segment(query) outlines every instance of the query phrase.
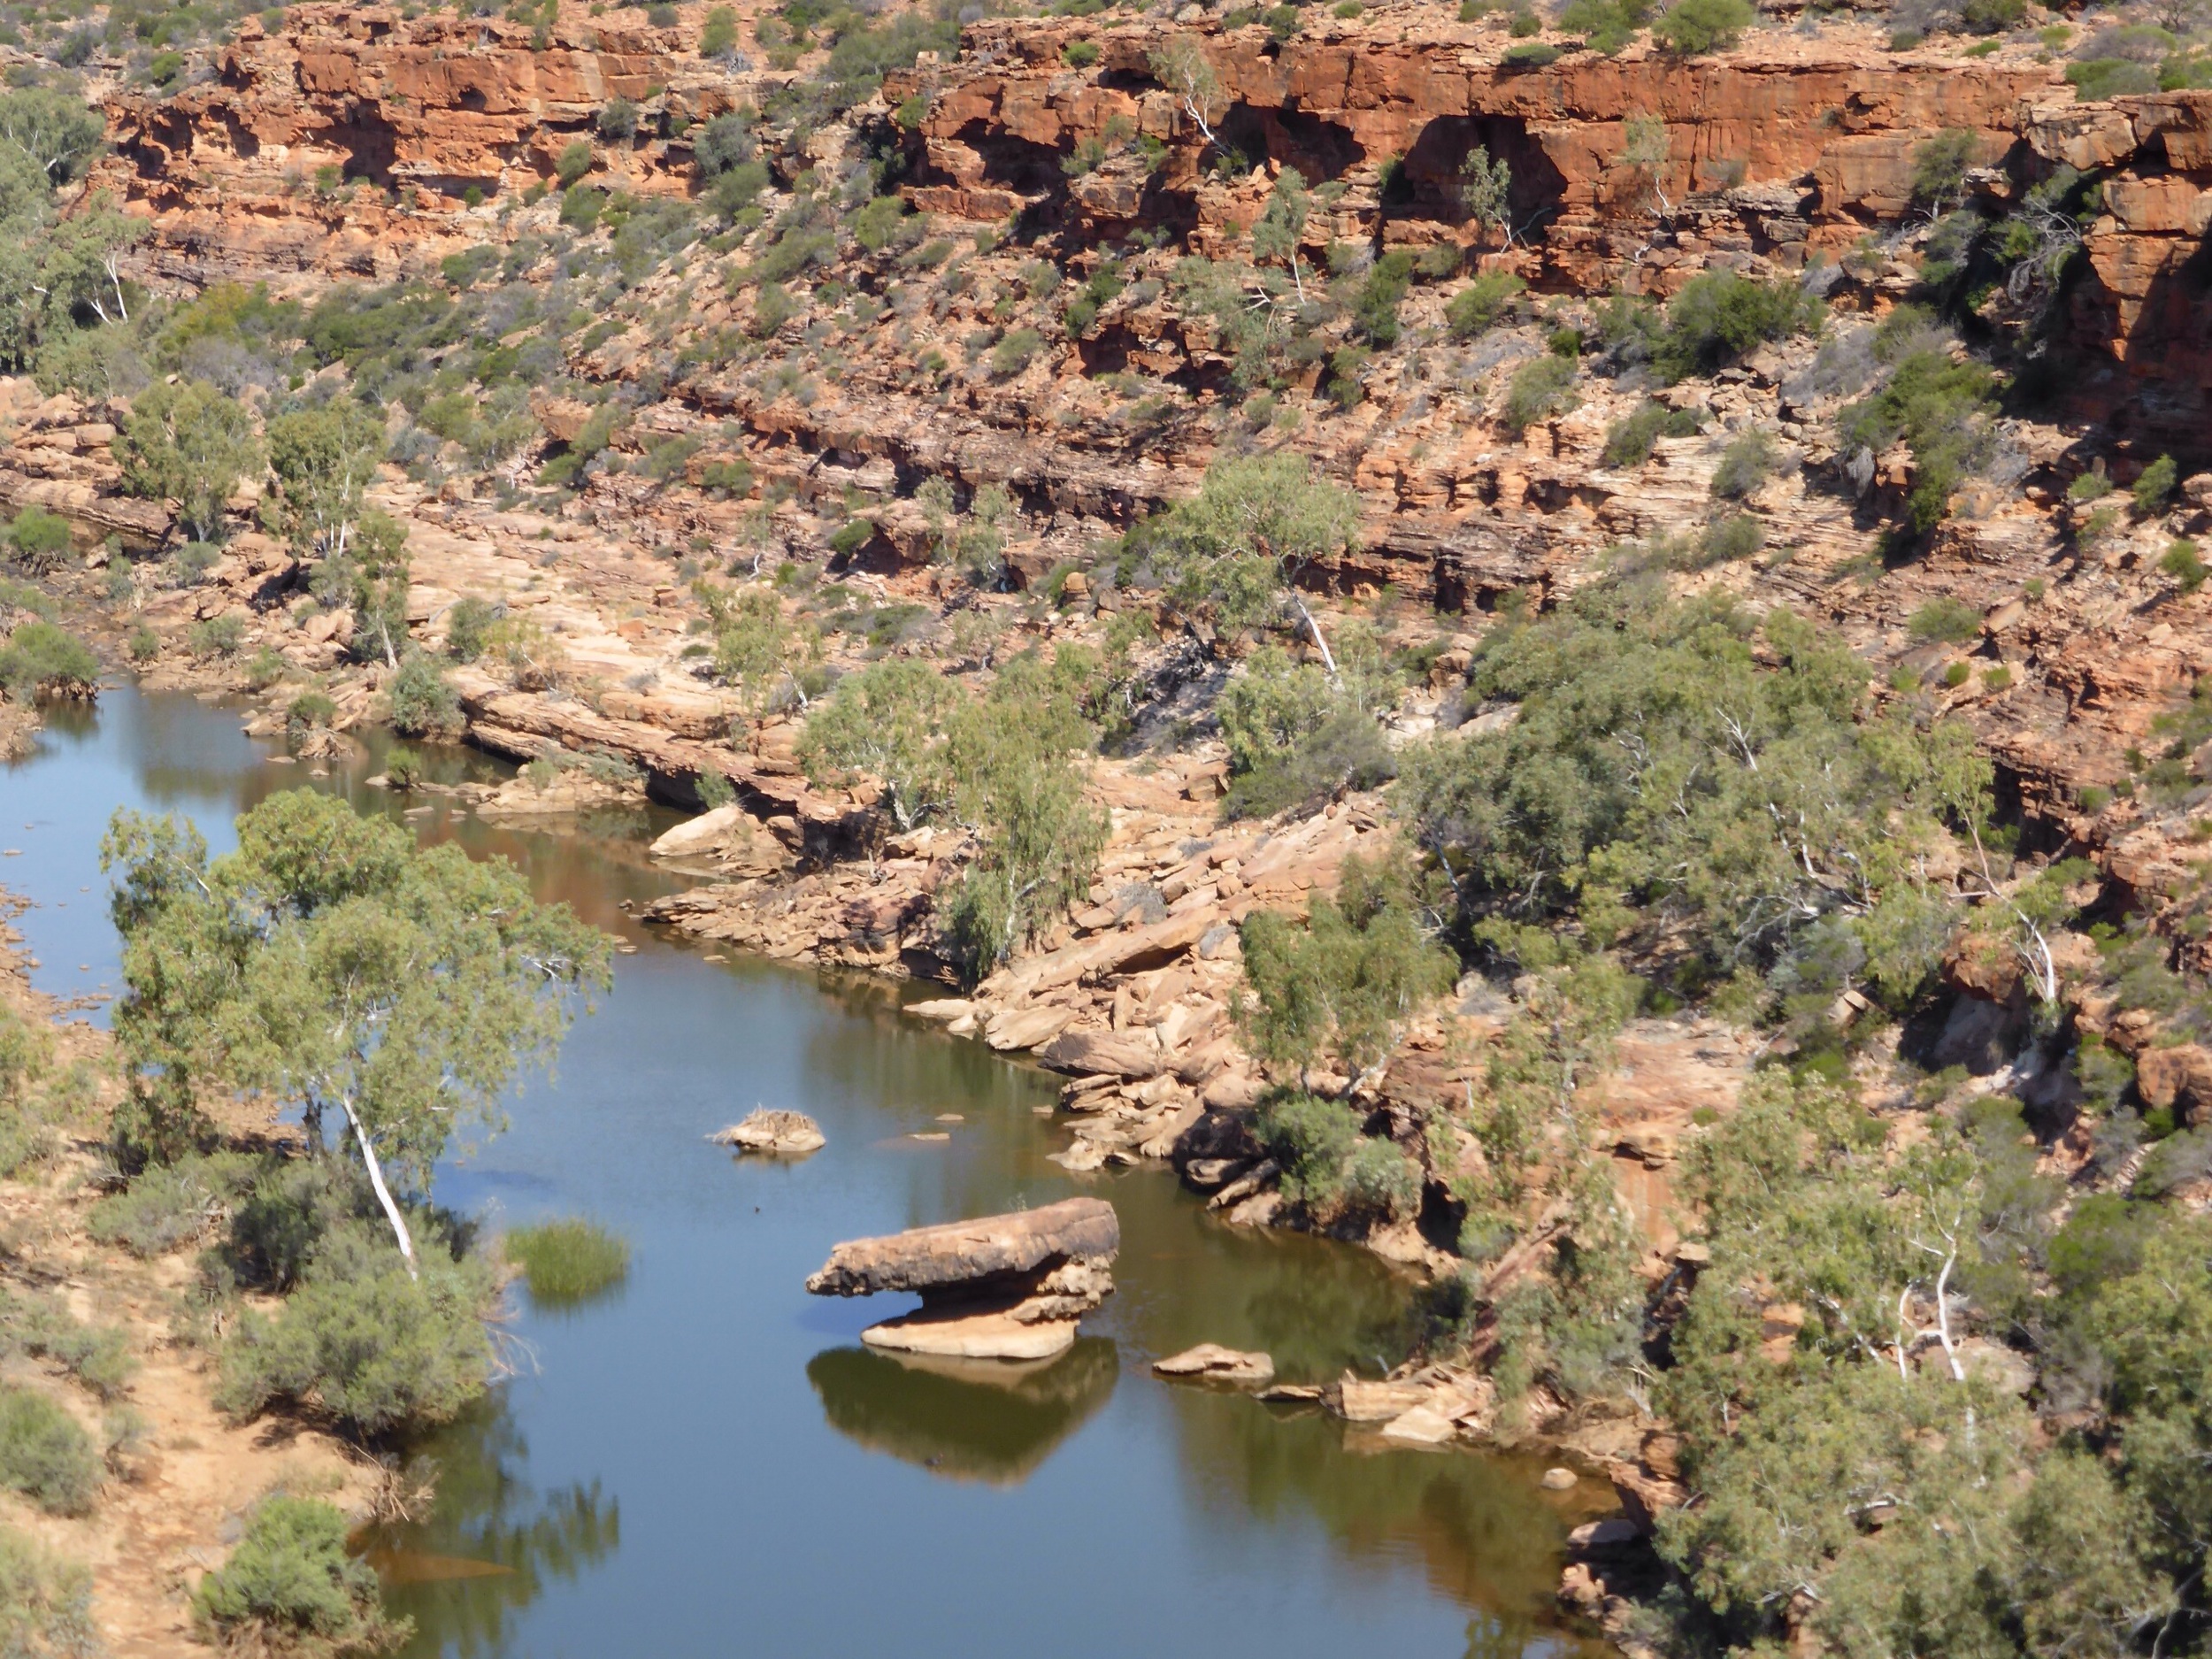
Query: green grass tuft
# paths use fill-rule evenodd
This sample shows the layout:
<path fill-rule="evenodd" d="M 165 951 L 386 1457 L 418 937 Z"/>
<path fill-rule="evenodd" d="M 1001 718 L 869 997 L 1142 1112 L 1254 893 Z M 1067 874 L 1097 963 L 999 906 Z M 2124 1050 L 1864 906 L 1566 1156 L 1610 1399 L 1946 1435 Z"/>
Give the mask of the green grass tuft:
<path fill-rule="evenodd" d="M 588 1219 L 572 1217 L 512 1230 L 505 1236 L 505 1255 L 523 1273 L 535 1302 L 550 1306 L 572 1305 L 595 1296 L 623 1279 L 629 1265 L 628 1242 Z"/>

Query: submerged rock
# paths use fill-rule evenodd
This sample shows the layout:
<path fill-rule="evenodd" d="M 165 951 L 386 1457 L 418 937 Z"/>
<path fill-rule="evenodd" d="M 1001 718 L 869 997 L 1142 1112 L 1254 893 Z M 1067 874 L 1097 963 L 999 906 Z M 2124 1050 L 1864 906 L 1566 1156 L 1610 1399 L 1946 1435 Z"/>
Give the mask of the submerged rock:
<path fill-rule="evenodd" d="M 739 1124 L 730 1125 L 708 1138 L 714 1143 L 733 1147 L 741 1151 L 789 1156 L 803 1155 L 821 1148 L 826 1140 L 814 1119 L 796 1111 L 761 1108 L 755 1110 Z"/>
<path fill-rule="evenodd" d="M 919 1292 L 924 1306 L 916 1312 L 871 1327 L 861 1334 L 864 1343 L 883 1349 L 964 1358 L 1034 1360 L 1063 1352 L 1074 1342 L 1077 1320 L 1113 1292 L 1110 1267 L 1119 1248 L 1118 1221 L 1110 1203 L 1079 1197 L 1033 1210 L 944 1224 L 838 1244 L 825 1266 L 806 1281 L 814 1294 L 863 1295 L 882 1291 Z"/>

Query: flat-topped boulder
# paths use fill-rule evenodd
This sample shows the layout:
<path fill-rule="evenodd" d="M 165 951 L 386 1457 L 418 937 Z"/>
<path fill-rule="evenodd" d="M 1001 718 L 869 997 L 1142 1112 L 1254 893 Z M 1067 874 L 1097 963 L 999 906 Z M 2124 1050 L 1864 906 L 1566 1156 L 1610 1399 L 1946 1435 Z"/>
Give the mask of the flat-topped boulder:
<path fill-rule="evenodd" d="M 941 1224 L 837 1244 L 825 1266 L 805 1282 L 812 1294 L 852 1296 L 890 1291 L 935 1293 L 956 1289 L 979 1295 L 1016 1288 L 1016 1281 L 1038 1277 L 1064 1264 L 1090 1259 L 1110 1268 L 1119 1245 L 1118 1217 L 1110 1203 L 1097 1198 L 1076 1197 L 1039 1209 Z"/>
<path fill-rule="evenodd" d="M 1110 1202 L 1077 1197 L 1037 1210 L 939 1225 L 838 1244 L 825 1266 L 806 1281 L 814 1294 L 863 1295 L 882 1291 L 919 1293 L 921 1310 L 872 1326 L 862 1333 L 863 1341 L 879 1348 L 972 1359 L 1036 1360 L 1064 1351 L 1075 1339 L 1077 1321 L 1112 1293 L 1111 1266 L 1119 1245 L 1118 1218 Z"/>

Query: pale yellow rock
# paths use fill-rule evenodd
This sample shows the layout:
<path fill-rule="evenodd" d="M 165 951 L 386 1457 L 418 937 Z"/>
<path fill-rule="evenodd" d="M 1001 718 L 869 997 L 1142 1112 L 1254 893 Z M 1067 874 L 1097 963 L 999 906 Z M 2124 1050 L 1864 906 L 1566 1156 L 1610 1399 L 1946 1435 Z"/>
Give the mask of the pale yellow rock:
<path fill-rule="evenodd" d="M 967 1313 L 925 1310 L 868 1327 L 861 1333 L 864 1344 L 892 1351 L 975 1359 L 1036 1360 L 1063 1353 L 1072 1345 L 1078 1330 L 1074 1321 L 1058 1319 L 1024 1323 L 998 1310 Z"/>
<path fill-rule="evenodd" d="M 1452 1439 L 1457 1431 L 1451 1421 L 1426 1404 L 1404 1411 L 1385 1423 L 1379 1432 L 1387 1440 L 1417 1445 L 1437 1445 Z"/>

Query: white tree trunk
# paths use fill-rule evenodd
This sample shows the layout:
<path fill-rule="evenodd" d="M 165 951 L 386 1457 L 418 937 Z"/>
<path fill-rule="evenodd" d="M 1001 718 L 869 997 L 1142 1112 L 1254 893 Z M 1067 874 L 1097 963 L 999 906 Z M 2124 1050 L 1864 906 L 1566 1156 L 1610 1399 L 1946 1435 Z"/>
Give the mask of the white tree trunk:
<path fill-rule="evenodd" d="M 1293 589 L 1290 594 L 1291 600 L 1305 624 L 1310 636 L 1321 655 L 1326 673 L 1333 682 L 1339 678 L 1338 665 L 1316 619 L 1303 601 Z"/>
<path fill-rule="evenodd" d="M 341 1101 L 360 1150 L 373 1189 L 390 1224 L 411 1279 L 419 1277 L 411 1235 L 403 1217 L 388 1187 L 369 1134 L 353 1108 L 349 1099 Z"/>

